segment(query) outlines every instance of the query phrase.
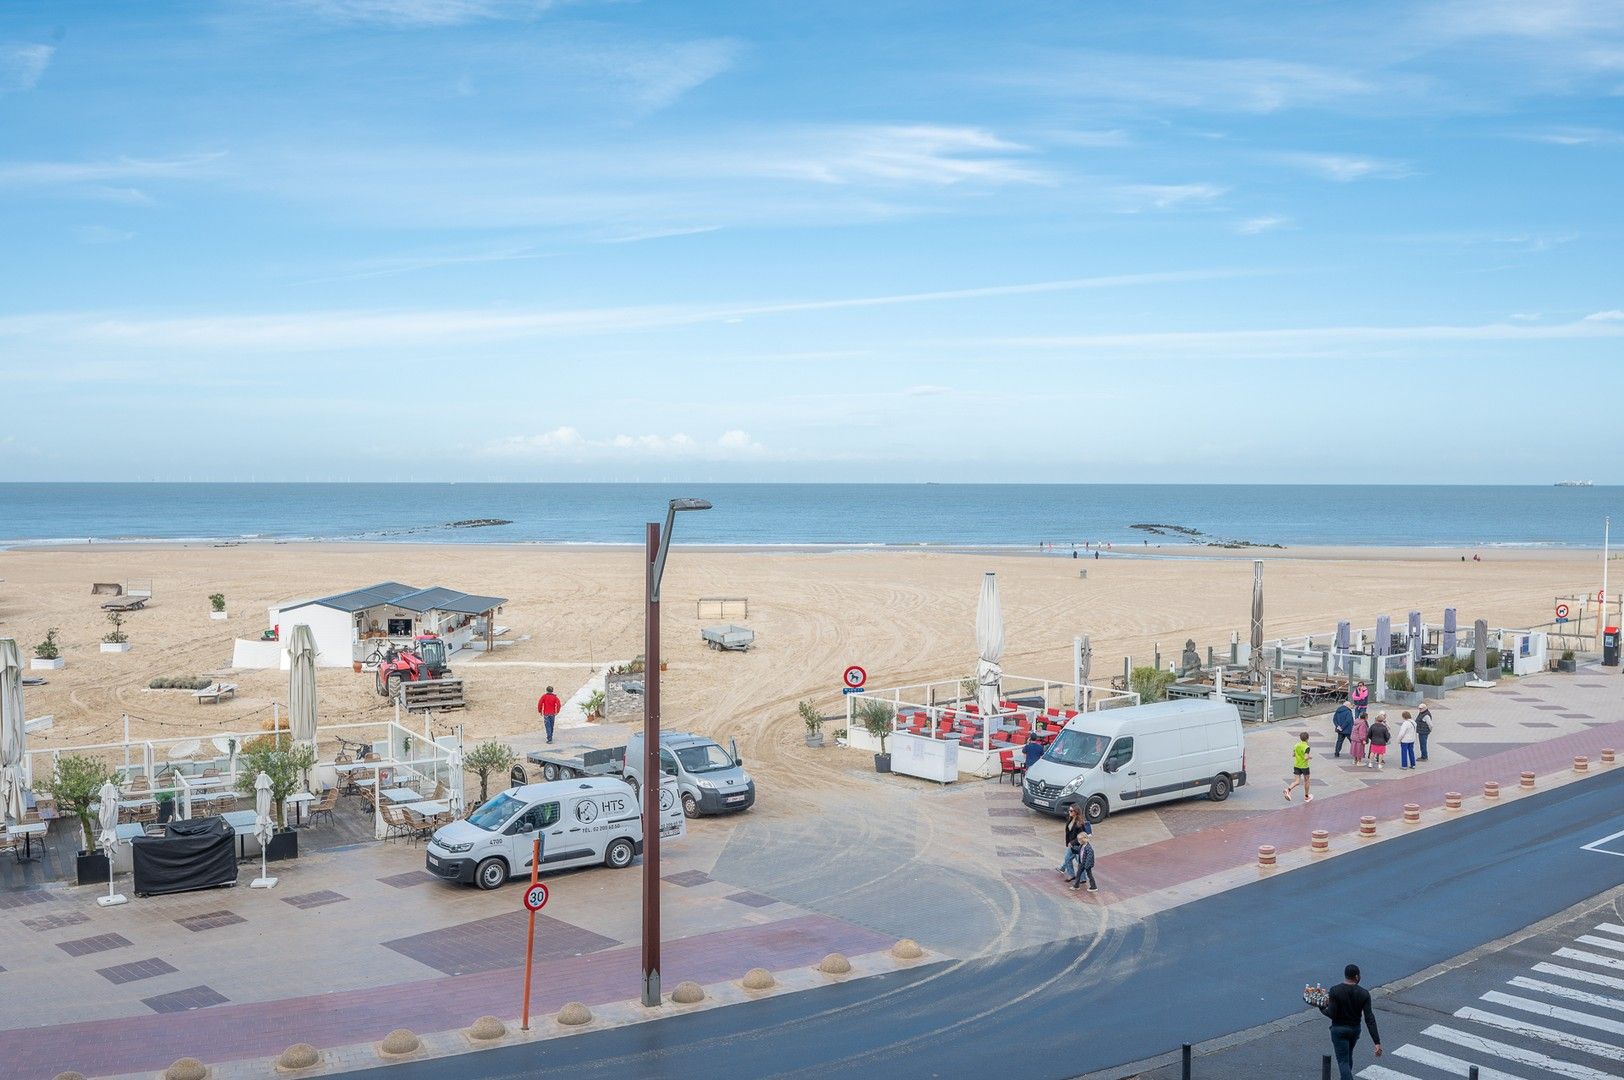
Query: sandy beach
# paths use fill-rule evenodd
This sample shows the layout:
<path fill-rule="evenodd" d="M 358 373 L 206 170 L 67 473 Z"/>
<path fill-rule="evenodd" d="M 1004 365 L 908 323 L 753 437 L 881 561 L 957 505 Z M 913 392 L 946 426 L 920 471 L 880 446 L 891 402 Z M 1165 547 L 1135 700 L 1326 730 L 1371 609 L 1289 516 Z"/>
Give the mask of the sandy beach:
<path fill-rule="evenodd" d="M 999 573 L 1006 623 L 1007 671 L 1069 680 L 1072 637 L 1087 632 L 1095 645 L 1097 682 L 1120 670 L 1122 656 L 1176 655 L 1186 638 L 1215 647 L 1246 626 L 1253 556 L 1265 557 L 1269 637 L 1329 630 L 1340 617 L 1365 626 L 1385 611 L 1398 623 L 1414 607 L 1436 622 L 1447 604 L 1458 608 L 1463 624 L 1481 616 L 1497 626 L 1549 621 L 1554 596 L 1597 587 L 1599 556 L 1591 552 L 1508 548 L 1472 563 L 1444 550 L 1310 549 L 1263 553 L 1218 551 L 1205 558 L 1082 558 L 882 551 L 824 552 L 678 550 L 665 580 L 666 725 L 738 739 L 741 751 L 771 787 L 794 789 L 870 768 L 859 753 L 806 751 L 794 704 L 807 697 L 828 713 L 838 708 L 839 674 L 848 663 L 866 667 L 873 687 L 967 674 L 974 668 L 974 608 L 982 570 Z M 28 691 L 28 715 L 54 714 L 55 730 L 33 742 L 60 745 L 116 739 L 121 714 L 129 713 L 136 736 L 156 737 L 254 728 L 288 692 L 285 672 L 235 671 L 238 698 L 217 706 L 197 704 L 187 692 L 147 690 L 152 678 L 226 671 L 234 636 L 258 637 L 269 604 L 393 579 L 510 597 L 502 619 L 519 641 L 488 661 L 468 656 L 456 668 L 467 681 L 470 706 L 457 716 L 470 740 L 526 733 L 536 728 L 535 700 L 546 682 L 567 696 L 587 681 L 592 667 L 641 653 L 642 565 L 637 550 L 464 545 L 261 544 L 236 546 L 110 546 L 0 551 L 0 635 L 16 636 L 25 654 L 55 626 L 68 664 Z M 758 647 L 746 654 L 718 654 L 701 646 L 694 600 L 711 595 L 747 596 Z M 318 677 L 322 723 L 385 719 L 390 707 L 373 692 L 371 675 L 324 668 Z M 131 652 L 103 655 L 96 646 L 107 627 L 91 582 L 147 579 L 155 584 L 152 606 L 127 618 Z M 207 595 L 225 593 L 231 619 L 211 621 Z"/>

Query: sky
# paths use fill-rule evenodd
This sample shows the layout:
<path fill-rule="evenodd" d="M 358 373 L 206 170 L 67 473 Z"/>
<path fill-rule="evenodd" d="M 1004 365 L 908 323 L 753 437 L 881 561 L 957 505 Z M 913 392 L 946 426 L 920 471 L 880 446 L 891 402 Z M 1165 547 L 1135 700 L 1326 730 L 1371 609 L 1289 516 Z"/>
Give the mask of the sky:
<path fill-rule="evenodd" d="M 101 5 L 10 0 L 0 12 L 0 466 L 10 480 L 653 480 L 1152 482 L 1624 482 L 1617 409 L 1624 400 L 1624 5 L 1612 0 L 1230 3 L 685 0 L 259 0 Z"/>

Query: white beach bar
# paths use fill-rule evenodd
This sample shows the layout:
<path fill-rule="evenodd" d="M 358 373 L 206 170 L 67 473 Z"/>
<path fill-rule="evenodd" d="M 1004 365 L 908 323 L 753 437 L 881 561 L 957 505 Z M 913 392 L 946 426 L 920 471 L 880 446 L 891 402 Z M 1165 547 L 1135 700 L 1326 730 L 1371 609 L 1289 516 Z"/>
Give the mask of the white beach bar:
<path fill-rule="evenodd" d="M 309 625 L 316 644 L 318 667 L 349 667 L 393 646 L 409 645 L 417 635 L 434 635 L 444 640 L 448 654 L 507 632 L 494 624 L 507 598 L 464 593 L 443 587 L 420 588 L 390 581 L 324 597 L 286 601 L 267 608 L 267 624 L 279 631 L 279 639 L 270 641 L 236 640 L 232 665 L 239 668 L 290 667 L 287 646 L 293 624 Z"/>

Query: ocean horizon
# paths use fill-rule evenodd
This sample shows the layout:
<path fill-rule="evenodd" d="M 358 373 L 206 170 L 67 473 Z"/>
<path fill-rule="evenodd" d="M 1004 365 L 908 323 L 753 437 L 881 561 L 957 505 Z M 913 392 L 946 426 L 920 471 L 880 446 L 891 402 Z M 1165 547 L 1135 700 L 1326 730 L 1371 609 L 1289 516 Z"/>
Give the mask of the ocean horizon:
<path fill-rule="evenodd" d="M 710 499 L 713 511 L 683 515 L 677 542 L 708 546 L 958 547 L 1028 549 L 1108 544 L 1115 550 L 1219 545 L 1600 548 L 1603 518 L 1624 508 L 1624 487 L 1420 485 L 953 484 L 573 483 L 11 483 L 0 483 L 0 546 L 80 543 L 302 541 L 432 543 L 641 544 L 644 522 L 662 518 L 666 499 L 679 495 Z"/>

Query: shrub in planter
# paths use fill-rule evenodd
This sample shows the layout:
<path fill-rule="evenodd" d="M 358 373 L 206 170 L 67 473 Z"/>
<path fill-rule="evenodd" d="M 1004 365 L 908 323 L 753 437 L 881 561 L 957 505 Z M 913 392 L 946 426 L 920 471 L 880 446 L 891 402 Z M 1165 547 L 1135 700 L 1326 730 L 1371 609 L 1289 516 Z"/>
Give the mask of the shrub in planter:
<path fill-rule="evenodd" d="M 128 651 L 128 635 L 121 630 L 124 620 L 123 613 L 116 611 L 107 612 L 107 619 L 112 625 L 113 629 L 102 636 L 102 652 L 121 652 Z"/>
<path fill-rule="evenodd" d="M 56 660 L 60 658 L 60 648 L 57 640 L 58 628 L 48 628 L 45 639 L 34 646 L 34 657 L 41 660 Z"/>
<path fill-rule="evenodd" d="M 1577 668 L 1575 654 L 1573 650 L 1564 650 L 1558 663 L 1558 670 L 1565 672 L 1572 673 L 1576 672 Z"/>
<path fill-rule="evenodd" d="M 298 831 L 290 829 L 279 829 L 273 833 L 269 844 L 266 848 L 266 861 L 280 861 L 298 858 Z"/>
<path fill-rule="evenodd" d="M 78 864 L 81 884 L 104 883 L 109 879 L 106 856 L 96 853 L 93 826 L 95 815 L 90 805 L 98 800 L 102 786 L 109 781 L 117 783 L 120 778 L 97 759 L 83 755 L 71 754 L 60 758 L 52 777 L 35 779 L 35 790 L 55 800 L 61 813 L 79 818 L 83 845 Z"/>
<path fill-rule="evenodd" d="M 808 747 L 821 747 L 824 741 L 821 729 L 824 722 L 823 718 L 809 702 L 804 700 L 798 703 L 798 712 L 806 729 L 805 743 Z"/>
<path fill-rule="evenodd" d="M 881 749 L 875 756 L 876 772 L 890 772 L 890 756 L 886 751 L 886 741 L 892 732 L 892 724 L 894 717 L 893 707 L 887 702 L 874 699 L 865 699 L 858 704 L 856 711 L 859 721 L 868 733 L 879 740 Z"/>
<path fill-rule="evenodd" d="M 308 744 L 294 744 L 289 733 L 284 731 L 249 739 L 243 744 L 238 756 L 237 792 L 252 798 L 255 794 L 255 781 L 262 771 L 270 778 L 274 820 L 281 820 L 285 800 L 302 786 L 304 773 L 315 764 L 316 756 L 314 748 Z"/>
<path fill-rule="evenodd" d="M 519 759 L 509 746 L 497 741 L 486 741 L 464 755 L 463 770 L 478 775 L 480 780 L 480 804 L 488 799 L 488 782 L 491 775 L 500 775 L 507 772 Z"/>
<path fill-rule="evenodd" d="M 157 819 L 159 823 L 166 823 L 172 819 L 174 814 L 174 796 L 172 792 L 162 791 L 155 795 L 157 806 Z"/>
<path fill-rule="evenodd" d="M 1141 695 L 1141 702 L 1146 704 L 1166 700 L 1167 688 L 1177 677 L 1174 673 L 1160 670 L 1151 666 L 1135 667 L 1130 674 L 1130 689 Z"/>
<path fill-rule="evenodd" d="M 222 613 L 226 612 L 226 599 L 223 593 L 213 593 L 208 598 L 213 612 Z"/>

